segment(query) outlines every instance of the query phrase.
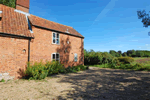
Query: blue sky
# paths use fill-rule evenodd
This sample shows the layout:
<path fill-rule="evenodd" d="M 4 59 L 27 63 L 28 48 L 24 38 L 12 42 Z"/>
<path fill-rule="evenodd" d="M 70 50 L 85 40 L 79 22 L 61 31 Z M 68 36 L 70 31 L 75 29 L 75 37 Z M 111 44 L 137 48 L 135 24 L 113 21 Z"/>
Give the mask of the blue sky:
<path fill-rule="evenodd" d="M 71 26 L 75 29 L 85 37 L 84 42 L 84 48 L 88 50 L 92 49 L 95 51 L 105 51 L 109 52 L 109 50 L 113 50 L 117 51 L 120 50 L 123 52 L 134 49 L 135 50 L 150 50 L 150 37 L 148 36 L 148 32 L 150 32 L 150 28 L 145 28 L 142 23 L 140 19 L 138 19 L 137 14 L 137 10 L 141 10 L 145 9 L 147 13 L 148 12 L 150 11 L 150 0 L 53 0 L 30 0 L 30 13 L 37 16 L 56 22 L 66 25 Z"/>

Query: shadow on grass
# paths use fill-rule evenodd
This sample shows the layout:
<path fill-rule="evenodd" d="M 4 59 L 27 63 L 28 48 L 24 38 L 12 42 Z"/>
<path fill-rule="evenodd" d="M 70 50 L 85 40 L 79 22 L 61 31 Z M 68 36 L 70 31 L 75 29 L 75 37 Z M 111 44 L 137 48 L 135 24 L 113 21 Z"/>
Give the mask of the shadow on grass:
<path fill-rule="evenodd" d="M 67 96 L 66 97 L 58 96 L 59 99 L 76 99 L 83 98 L 87 100 L 149 100 L 150 98 L 150 86 L 149 88 L 150 82 L 150 72 L 136 71 L 118 70 L 105 69 L 95 68 L 90 69 L 82 73 L 78 72 L 80 73 L 66 75 L 65 78 L 62 79 L 58 82 L 63 83 L 71 83 L 74 90 L 67 91 Z M 66 91 L 67 90 L 63 91 L 61 92 L 66 92 Z"/>

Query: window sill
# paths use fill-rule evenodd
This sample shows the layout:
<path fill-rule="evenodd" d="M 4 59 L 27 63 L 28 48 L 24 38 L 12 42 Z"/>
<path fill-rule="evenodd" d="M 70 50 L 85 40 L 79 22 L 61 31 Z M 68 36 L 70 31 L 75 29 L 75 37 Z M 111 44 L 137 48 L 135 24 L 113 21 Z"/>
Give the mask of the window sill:
<path fill-rule="evenodd" d="M 61 44 L 50 43 L 53 45 L 59 45 Z"/>

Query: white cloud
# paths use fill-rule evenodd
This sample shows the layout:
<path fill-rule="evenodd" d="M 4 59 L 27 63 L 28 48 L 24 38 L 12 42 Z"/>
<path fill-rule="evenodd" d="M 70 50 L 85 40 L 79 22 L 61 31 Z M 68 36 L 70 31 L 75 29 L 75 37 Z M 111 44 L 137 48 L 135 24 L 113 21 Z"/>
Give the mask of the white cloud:
<path fill-rule="evenodd" d="M 149 44 L 144 44 L 147 46 L 149 46 Z"/>
<path fill-rule="evenodd" d="M 106 6 L 97 17 L 94 21 L 94 22 L 97 21 L 98 21 L 104 17 L 105 17 L 108 12 L 114 8 L 115 4 L 116 1 L 119 1 L 117 0 L 111 0 L 110 1 Z M 94 24 L 94 23 L 93 22 L 93 24 Z"/>

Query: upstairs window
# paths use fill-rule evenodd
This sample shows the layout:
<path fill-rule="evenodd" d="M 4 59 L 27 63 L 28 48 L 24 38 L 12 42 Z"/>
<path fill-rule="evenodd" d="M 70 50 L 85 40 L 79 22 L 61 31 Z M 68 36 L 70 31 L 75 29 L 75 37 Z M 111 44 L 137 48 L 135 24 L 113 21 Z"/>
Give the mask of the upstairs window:
<path fill-rule="evenodd" d="M 74 55 L 74 62 L 77 62 L 78 58 L 78 56 L 76 52 Z"/>
<path fill-rule="evenodd" d="M 52 61 L 59 61 L 60 58 L 59 53 L 53 53 L 52 56 Z"/>
<path fill-rule="evenodd" d="M 53 32 L 53 36 L 52 43 L 55 44 L 59 44 L 60 40 L 59 42 L 59 33 Z"/>

